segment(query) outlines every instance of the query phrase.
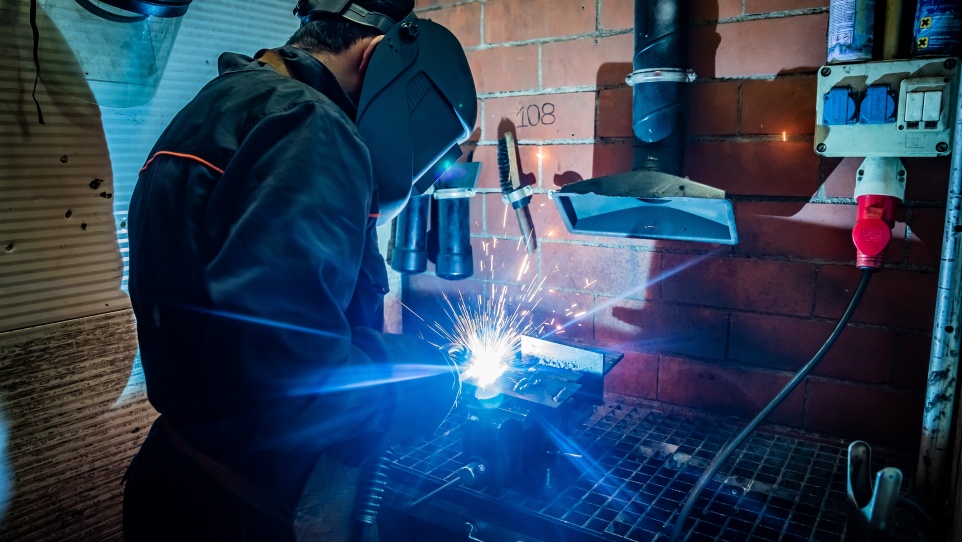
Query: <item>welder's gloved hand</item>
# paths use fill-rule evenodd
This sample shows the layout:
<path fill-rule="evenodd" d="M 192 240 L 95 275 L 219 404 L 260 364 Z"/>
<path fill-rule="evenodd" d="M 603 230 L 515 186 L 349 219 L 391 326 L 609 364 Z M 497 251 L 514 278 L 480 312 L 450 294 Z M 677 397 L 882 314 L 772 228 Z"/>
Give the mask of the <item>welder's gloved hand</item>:
<path fill-rule="evenodd" d="M 381 334 L 357 327 L 354 333 L 356 344 L 361 343 L 365 351 L 377 364 L 386 363 L 390 368 L 389 384 L 384 385 L 391 400 L 385 406 L 385 446 L 391 446 L 412 437 L 429 438 L 456 405 L 461 391 L 460 368 L 446 353 L 422 339 L 407 335 Z"/>

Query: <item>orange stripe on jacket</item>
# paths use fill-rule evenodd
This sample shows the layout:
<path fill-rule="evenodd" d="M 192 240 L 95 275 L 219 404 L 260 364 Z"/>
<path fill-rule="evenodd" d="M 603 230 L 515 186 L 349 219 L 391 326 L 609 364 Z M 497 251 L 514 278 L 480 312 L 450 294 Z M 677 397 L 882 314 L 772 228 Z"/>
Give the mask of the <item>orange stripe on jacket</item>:
<path fill-rule="evenodd" d="M 153 161 L 158 155 L 166 155 L 188 159 L 196 161 L 212 169 L 218 173 L 223 175 L 224 170 L 201 158 L 194 155 L 179 153 L 168 151 L 158 151 L 147 161 L 140 171 L 143 172 Z"/>

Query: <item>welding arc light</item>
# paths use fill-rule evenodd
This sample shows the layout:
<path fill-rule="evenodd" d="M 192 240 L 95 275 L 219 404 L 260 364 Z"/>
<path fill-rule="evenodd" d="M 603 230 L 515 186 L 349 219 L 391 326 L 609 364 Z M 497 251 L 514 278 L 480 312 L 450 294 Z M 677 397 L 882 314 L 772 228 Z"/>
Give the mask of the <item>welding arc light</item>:
<path fill-rule="evenodd" d="M 474 351 L 468 368 L 462 376 L 466 379 L 474 379 L 479 388 L 484 388 L 492 384 L 505 373 L 508 368 L 504 361 L 506 354 L 495 349 L 482 348 Z"/>

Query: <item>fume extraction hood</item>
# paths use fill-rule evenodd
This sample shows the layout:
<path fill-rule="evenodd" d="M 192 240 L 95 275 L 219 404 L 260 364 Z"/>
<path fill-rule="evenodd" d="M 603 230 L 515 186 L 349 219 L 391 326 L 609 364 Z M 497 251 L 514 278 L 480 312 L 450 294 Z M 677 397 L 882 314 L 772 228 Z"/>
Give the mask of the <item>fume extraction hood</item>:
<path fill-rule="evenodd" d="M 690 241 L 735 245 L 738 239 L 731 202 L 725 199 L 724 191 L 681 177 L 685 140 L 683 127 L 686 98 L 685 85 L 693 81 L 696 75 L 686 67 L 687 53 L 686 19 L 683 14 L 684 5 L 676 0 L 635 1 L 635 48 L 632 73 L 627 77 L 627 83 L 633 87 L 632 124 L 635 137 L 633 171 L 572 183 L 551 194 L 568 230 L 573 233 L 638 238 Z"/>

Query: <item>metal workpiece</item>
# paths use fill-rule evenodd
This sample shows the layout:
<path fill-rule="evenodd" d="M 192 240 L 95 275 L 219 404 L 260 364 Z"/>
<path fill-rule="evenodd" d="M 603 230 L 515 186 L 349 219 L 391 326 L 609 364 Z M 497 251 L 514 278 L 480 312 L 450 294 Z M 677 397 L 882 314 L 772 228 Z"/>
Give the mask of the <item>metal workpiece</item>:
<path fill-rule="evenodd" d="M 599 405 L 603 403 L 604 377 L 625 355 L 620 352 L 589 344 L 555 338 L 549 339 L 522 336 L 520 352 L 508 369 L 490 385 L 479 387 L 477 377 L 463 379 L 467 394 L 488 404 L 498 403 L 505 398 L 520 401 L 526 408 L 543 413 L 554 411 L 577 410 L 584 405 Z"/>

